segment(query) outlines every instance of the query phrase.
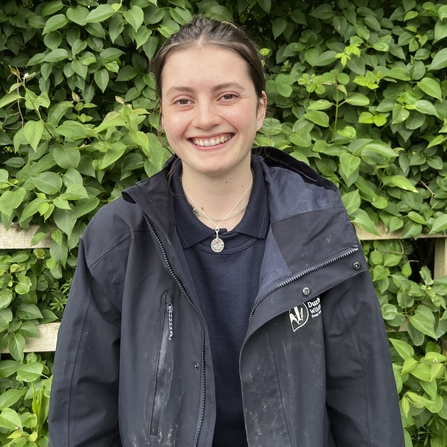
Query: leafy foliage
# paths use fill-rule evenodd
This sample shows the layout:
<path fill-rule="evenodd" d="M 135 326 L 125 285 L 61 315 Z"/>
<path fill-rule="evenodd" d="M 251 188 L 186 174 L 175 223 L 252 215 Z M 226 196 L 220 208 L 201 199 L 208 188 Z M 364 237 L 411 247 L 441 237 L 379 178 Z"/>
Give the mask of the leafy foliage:
<path fill-rule="evenodd" d="M 13 358 L 0 362 L 0 384 L 6 401 L 0 409 L 0 442 L 7 446 L 45 447 L 45 409 L 50 366 L 35 354 L 23 355 L 24 337 L 36 335 L 34 324 L 52 321 L 61 316 L 76 260 L 76 247 L 87 222 L 100 207 L 120 195 L 122 189 L 159 170 L 168 156 L 164 137 L 159 135 L 159 115 L 153 75 L 147 72 L 148 62 L 164 40 L 198 12 L 223 20 L 240 22 L 260 45 L 265 61 L 270 114 L 257 138 L 257 144 L 272 144 L 305 162 L 338 185 L 352 221 L 366 231 L 377 234 L 376 224 L 381 223 L 391 232 L 400 231 L 400 240 L 367 242 L 363 244 L 391 339 L 395 376 L 400 391 L 407 446 L 447 446 L 446 352 L 442 348 L 447 329 L 447 278 L 434 278 L 432 257 L 426 255 L 431 243 L 422 244 L 414 240 L 423 233 L 443 233 L 447 228 L 447 160 L 445 156 L 447 127 L 447 49 L 447 6 L 443 2 L 359 0 L 314 1 L 280 0 L 108 0 L 100 3 L 94 0 L 17 2 L 10 0 L 0 6 L 0 83 L 3 93 L 0 97 L 0 219 L 4 227 L 39 225 L 34 244 L 51 231 L 52 248 L 0 254 L 0 345 L 8 348 Z M 36 377 L 26 382 L 22 371 L 35 368 Z M 27 384 L 35 383 L 34 396 Z"/>

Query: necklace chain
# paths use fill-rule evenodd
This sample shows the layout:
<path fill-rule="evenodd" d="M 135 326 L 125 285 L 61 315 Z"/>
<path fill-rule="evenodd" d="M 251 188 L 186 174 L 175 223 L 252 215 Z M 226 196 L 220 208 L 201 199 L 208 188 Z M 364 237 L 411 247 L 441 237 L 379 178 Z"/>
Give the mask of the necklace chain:
<path fill-rule="evenodd" d="M 194 214 L 198 217 L 202 215 L 209 218 L 213 221 L 217 221 L 222 220 L 222 219 L 223 218 L 219 217 L 206 216 L 204 212 L 194 206 L 193 204 L 188 201 L 188 203 L 190 206 Z M 244 206 L 230 215 L 225 217 L 223 220 L 230 219 L 237 216 L 238 215 L 244 211 L 247 207 L 248 206 L 249 200 L 243 205 Z M 192 200 L 189 196 L 188 199 Z"/>
<path fill-rule="evenodd" d="M 193 206 L 189 203 L 194 213 L 198 217 L 202 213 L 215 227 L 216 236 L 211 243 L 211 247 L 214 252 L 221 252 L 224 248 L 224 244 L 223 240 L 219 238 L 220 225 L 226 220 L 237 216 L 247 208 L 249 201 L 246 202 L 246 203 L 240 210 L 233 214 L 231 214 L 238 205 L 246 195 L 251 188 L 253 184 L 253 172 L 252 172 L 250 184 L 243 194 L 240 198 L 226 215 L 223 219 L 220 219 L 219 223 L 216 223 L 219 219 L 212 218 L 205 213 L 194 200 L 187 192 L 183 187 L 186 197 L 192 202 Z M 182 183 L 182 172 L 180 178 Z"/>

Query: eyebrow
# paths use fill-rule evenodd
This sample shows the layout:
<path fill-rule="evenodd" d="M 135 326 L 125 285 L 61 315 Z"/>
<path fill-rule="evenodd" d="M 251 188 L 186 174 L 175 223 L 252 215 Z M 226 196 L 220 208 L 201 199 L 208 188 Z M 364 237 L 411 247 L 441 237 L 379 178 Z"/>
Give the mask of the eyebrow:
<path fill-rule="evenodd" d="M 213 92 L 229 88 L 245 89 L 242 85 L 236 82 L 225 82 L 227 83 L 222 83 L 215 86 L 212 89 Z M 179 92 L 194 93 L 194 89 L 188 86 L 174 86 L 169 89 L 166 93 L 166 95 L 173 94 L 171 93 Z"/>

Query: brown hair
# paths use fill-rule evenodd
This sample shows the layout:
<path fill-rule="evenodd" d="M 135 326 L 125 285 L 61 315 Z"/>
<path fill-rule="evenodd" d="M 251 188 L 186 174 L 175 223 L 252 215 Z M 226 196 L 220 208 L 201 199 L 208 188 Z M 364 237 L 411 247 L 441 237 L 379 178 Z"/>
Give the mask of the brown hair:
<path fill-rule="evenodd" d="M 197 16 L 183 26 L 165 42 L 152 60 L 150 66 L 151 71 L 155 74 L 157 93 L 161 99 L 162 81 L 162 73 L 168 57 L 174 52 L 188 49 L 195 46 L 214 45 L 219 46 L 236 51 L 246 63 L 249 75 L 254 85 L 257 96 L 261 99 L 263 90 L 265 92 L 265 81 L 263 65 L 259 53 L 257 45 L 252 41 L 242 29 L 231 23 L 227 22 L 222 22 L 201 16 Z"/>

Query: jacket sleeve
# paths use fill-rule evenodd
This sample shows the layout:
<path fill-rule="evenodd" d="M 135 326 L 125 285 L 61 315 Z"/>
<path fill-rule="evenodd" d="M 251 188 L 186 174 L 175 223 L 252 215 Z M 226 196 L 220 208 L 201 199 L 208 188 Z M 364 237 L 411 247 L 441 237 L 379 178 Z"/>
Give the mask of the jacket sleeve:
<path fill-rule="evenodd" d="M 54 366 L 49 419 L 50 447 L 121 447 L 118 429 L 118 397 L 120 322 L 120 312 L 113 303 L 113 297 L 116 293 L 113 282 L 113 267 L 110 260 L 104 257 L 89 267 L 86 261 L 85 246 L 81 240 L 76 272 L 59 332 Z"/>
<path fill-rule="evenodd" d="M 365 271 L 342 283 L 326 294 L 323 314 L 325 336 L 327 371 L 327 407 L 337 447 L 404 447 L 404 439 L 398 399 L 392 367 L 388 341 L 378 301 L 368 271 Z"/>

